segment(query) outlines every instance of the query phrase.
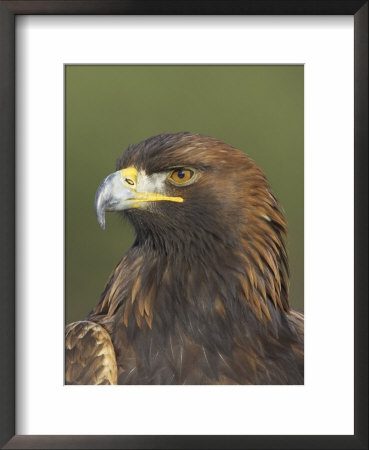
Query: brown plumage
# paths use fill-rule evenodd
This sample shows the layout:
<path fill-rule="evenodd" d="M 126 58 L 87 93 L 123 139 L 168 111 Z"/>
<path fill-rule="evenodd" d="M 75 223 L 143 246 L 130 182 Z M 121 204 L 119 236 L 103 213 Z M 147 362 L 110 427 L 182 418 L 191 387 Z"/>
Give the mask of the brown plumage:
<path fill-rule="evenodd" d="M 66 354 L 67 358 L 66 375 L 66 379 L 67 383 L 82 384 L 98 384 L 102 385 L 117 384 L 117 367 L 115 353 L 110 337 L 106 330 L 98 324 L 88 321 L 81 321 L 70 324 L 67 328 L 66 335 Z"/>
<path fill-rule="evenodd" d="M 112 272 L 98 304 L 84 321 L 67 326 L 66 351 L 66 382 L 72 384 L 206 384 L 303 384 L 303 315 L 290 309 L 288 295 L 288 267 L 285 243 L 286 221 L 263 173 L 250 158 L 238 150 L 213 138 L 188 132 L 155 136 L 128 148 L 117 163 L 117 171 L 105 179 L 96 195 L 97 218 L 104 228 L 104 211 L 121 211 L 135 228 L 137 239 Z"/>

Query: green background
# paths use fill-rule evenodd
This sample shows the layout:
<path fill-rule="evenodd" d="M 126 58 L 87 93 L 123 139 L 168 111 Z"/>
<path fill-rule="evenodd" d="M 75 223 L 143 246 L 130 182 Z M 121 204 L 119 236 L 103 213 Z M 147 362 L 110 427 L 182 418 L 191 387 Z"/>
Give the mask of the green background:
<path fill-rule="evenodd" d="M 303 262 L 304 160 L 303 141 L 304 81 L 303 66 L 76 66 L 66 66 L 65 81 L 66 158 L 65 163 L 66 257 L 65 268 L 66 298 L 65 319 L 67 323 L 84 318 L 97 302 L 110 273 L 133 241 L 133 229 L 116 214 L 106 214 L 106 231 L 99 228 L 94 211 L 94 198 L 96 189 L 104 178 L 115 169 L 115 162 L 129 144 L 136 143 L 153 135 L 165 132 L 188 131 L 213 136 L 247 152 L 264 171 L 287 216 L 289 232 L 288 247 L 291 270 L 290 300 L 293 307 L 303 311 Z"/>

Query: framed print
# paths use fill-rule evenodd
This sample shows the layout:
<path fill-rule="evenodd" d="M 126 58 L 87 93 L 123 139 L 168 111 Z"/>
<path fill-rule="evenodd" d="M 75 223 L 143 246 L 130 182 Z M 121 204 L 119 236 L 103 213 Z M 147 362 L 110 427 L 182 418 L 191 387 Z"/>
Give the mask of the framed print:
<path fill-rule="evenodd" d="M 321 2 L 263 2 L 207 3 L 177 2 L 173 5 L 98 1 L 1 2 L 1 169 L 2 173 L 1 272 L 1 446 L 12 448 L 367 448 L 367 206 L 367 89 L 367 57 L 368 5 L 365 1 Z M 83 319 L 97 302 L 96 294 L 123 253 L 119 223 L 107 218 L 107 231 L 101 232 L 94 217 L 93 200 L 95 190 L 128 145 L 157 134 L 180 131 L 207 134 L 247 151 L 264 170 L 277 196 L 281 195 L 293 232 L 305 228 L 299 242 L 300 256 L 290 250 L 293 265 L 291 289 L 295 297 L 304 297 L 305 323 L 305 370 L 303 383 L 241 383 L 237 386 L 167 383 L 122 383 L 118 386 L 70 386 L 64 379 L 64 323 Z M 185 176 L 188 189 L 202 168 L 171 164 L 166 180 L 173 194 Z M 295 224 L 290 211 L 298 211 L 299 226 Z"/>

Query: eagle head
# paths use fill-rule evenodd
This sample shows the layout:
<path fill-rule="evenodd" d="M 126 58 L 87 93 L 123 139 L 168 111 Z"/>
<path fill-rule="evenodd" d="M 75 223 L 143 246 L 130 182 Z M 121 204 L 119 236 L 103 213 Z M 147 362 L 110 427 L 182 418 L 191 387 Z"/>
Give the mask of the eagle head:
<path fill-rule="evenodd" d="M 264 174 L 252 159 L 239 150 L 221 141 L 207 136 L 183 132 L 154 136 L 136 145 L 131 145 L 117 162 L 117 171 L 105 178 L 96 193 L 95 206 L 98 223 L 105 228 L 105 211 L 122 211 L 134 226 L 137 236 L 137 240 L 175 257 L 189 258 L 221 253 L 228 249 L 234 258 L 239 253 L 259 254 L 262 259 L 280 258 L 285 254 L 283 236 L 286 231 L 286 223 L 277 201 L 272 192 Z"/>

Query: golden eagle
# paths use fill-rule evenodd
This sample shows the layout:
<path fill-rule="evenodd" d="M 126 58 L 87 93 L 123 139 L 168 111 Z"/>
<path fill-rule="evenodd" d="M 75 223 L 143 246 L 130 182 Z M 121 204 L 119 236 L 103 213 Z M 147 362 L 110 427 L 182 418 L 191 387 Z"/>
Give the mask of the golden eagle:
<path fill-rule="evenodd" d="M 66 384 L 303 384 L 303 315 L 290 309 L 288 295 L 288 263 L 285 243 L 286 221 L 263 173 L 251 159 L 239 150 L 212 137 L 184 132 L 157 135 L 138 144 L 129 146 L 117 163 L 117 171 L 106 177 L 96 192 L 95 205 L 98 223 L 105 228 L 105 211 L 120 211 L 133 225 L 137 236 L 134 243 L 112 272 L 98 303 L 85 320 L 68 325 L 66 331 Z"/>

